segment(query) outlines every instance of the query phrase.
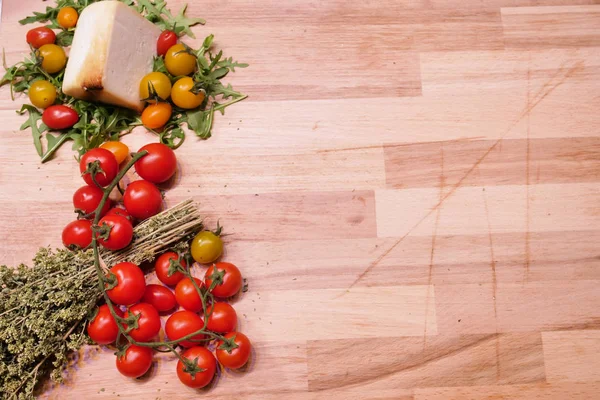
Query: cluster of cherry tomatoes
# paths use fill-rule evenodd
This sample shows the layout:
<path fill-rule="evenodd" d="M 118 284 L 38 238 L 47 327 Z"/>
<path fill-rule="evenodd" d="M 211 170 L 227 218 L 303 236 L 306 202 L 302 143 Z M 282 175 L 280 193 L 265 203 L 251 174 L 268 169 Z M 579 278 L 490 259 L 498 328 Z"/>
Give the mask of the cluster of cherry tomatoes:
<path fill-rule="evenodd" d="M 153 143 L 143 146 L 140 150 L 149 153 L 136 162 L 134 166 L 137 173 L 142 179 L 132 182 L 125 188 L 122 198 L 122 205 L 113 205 L 112 199 L 107 199 L 100 213 L 99 230 L 95 232 L 98 242 L 104 247 L 110 250 L 119 250 L 129 245 L 133 237 L 133 224 L 157 214 L 162 208 L 162 194 L 155 184 L 165 182 L 175 174 L 177 165 L 176 157 L 172 149 L 162 143 Z M 83 155 L 80 161 L 80 171 L 86 184 L 78 189 L 73 196 L 73 205 L 79 217 L 64 228 L 62 234 L 63 244 L 68 248 L 75 250 L 89 247 L 92 241 L 93 230 L 92 225 L 96 209 L 100 204 L 104 194 L 103 188 L 110 184 L 119 172 L 119 167 L 128 156 L 129 148 L 121 142 L 105 142 L 101 147 L 90 150 Z"/>

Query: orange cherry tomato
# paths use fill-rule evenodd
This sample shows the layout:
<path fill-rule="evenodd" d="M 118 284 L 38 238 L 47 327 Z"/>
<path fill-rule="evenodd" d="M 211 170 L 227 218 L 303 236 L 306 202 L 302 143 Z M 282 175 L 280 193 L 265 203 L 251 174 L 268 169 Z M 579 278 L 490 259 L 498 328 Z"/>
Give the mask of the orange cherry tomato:
<path fill-rule="evenodd" d="M 57 17 L 57 21 L 59 25 L 65 29 L 72 28 L 76 26 L 78 19 L 78 14 L 76 10 L 72 7 L 65 7 L 59 10 Z"/>
<path fill-rule="evenodd" d="M 151 104 L 146 107 L 142 113 L 141 119 L 144 126 L 150 129 L 155 130 L 162 128 L 166 124 L 170 118 L 172 113 L 172 106 L 168 103 L 160 102 L 155 104 Z"/>
<path fill-rule="evenodd" d="M 121 142 L 117 141 L 109 141 L 101 144 L 100 147 L 101 148 L 108 150 L 114 155 L 116 159 L 118 164 L 120 164 L 128 157 L 129 153 L 129 149 L 127 145 Z"/>

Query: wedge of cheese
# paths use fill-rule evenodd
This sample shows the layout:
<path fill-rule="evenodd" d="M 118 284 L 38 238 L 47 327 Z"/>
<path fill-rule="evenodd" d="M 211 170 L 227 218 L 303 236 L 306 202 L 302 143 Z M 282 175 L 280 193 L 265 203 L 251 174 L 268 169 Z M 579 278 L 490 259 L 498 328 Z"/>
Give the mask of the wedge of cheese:
<path fill-rule="evenodd" d="M 142 111 L 143 107 L 139 94 L 139 81 L 153 69 L 153 58 L 156 54 L 156 43 L 161 30 L 125 4 L 119 1 L 99 1 L 85 8 L 79 17 L 65 72 L 62 89 L 64 93 L 80 99 L 103 102 Z"/>

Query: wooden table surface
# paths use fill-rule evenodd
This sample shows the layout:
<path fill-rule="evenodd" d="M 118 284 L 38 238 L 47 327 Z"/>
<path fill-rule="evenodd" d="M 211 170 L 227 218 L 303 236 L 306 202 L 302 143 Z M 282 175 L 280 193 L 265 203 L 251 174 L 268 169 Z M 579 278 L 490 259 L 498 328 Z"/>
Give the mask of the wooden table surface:
<path fill-rule="evenodd" d="M 89 347 L 70 370 L 68 384 L 48 392 L 55 399 L 179 399 L 195 397 L 217 399 L 597 399 L 600 392 L 600 119 L 600 0 L 412 0 L 408 1 L 212 0 L 190 3 L 189 14 L 207 18 L 208 24 L 195 30 L 200 38 L 214 32 L 218 48 L 252 66 L 231 76 L 230 81 L 251 97 L 217 118 L 212 139 L 203 142 L 190 136 L 177 152 L 181 173 L 165 197 L 168 206 L 193 196 L 213 225 L 219 217 L 229 233 L 224 259 L 240 266 L 251 288 L 235 302 L 241 330 L 253 340 L 255 353 L 246 372 L 225 371 L 211 388 L 197 393 L 178 383 L 173 356 L 159 357 L 150 375 L 139 382 L 126 379 L 115 370 L 113 349 Z M 62 227 L 73 218 L 70 196 L 82 184 L 71 150 L 65 147 L 53 161 L 41 166 L 28 133 L 17 130 L 24 119 L 13 112 L 24 100 L 11 101 L 6 88 L 0 91 L 0 188 L 1 264 L 27 263 L 40 246 L 59 246 Z M 15 21 L 46 5 L 38 0 L 7 0 L 4 5 L 0 35 L 10 65 L 27 53 L 24 35 L 29 28 Z M 155 138 L 140 129 L 124 139 L 133 150 Z M 171 0 L 168 5 L 177 10 L 183 1 Z"/>

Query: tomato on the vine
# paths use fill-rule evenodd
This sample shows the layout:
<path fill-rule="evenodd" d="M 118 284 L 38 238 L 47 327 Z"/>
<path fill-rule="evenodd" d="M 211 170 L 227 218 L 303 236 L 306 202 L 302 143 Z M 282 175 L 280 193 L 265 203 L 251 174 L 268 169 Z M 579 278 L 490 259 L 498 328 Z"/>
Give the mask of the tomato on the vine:
<path fill-rule="evenodd" d="M 171 260 L 178 260 L 179 258 L 178 254 L 174 252 L 166 252 L 157 258 L 154 265 L 157 278 L 164 284 L 170 286 L 175 286 L 180 281 L 186 277 L 181 271 L 176 271 L 169 276 L 169 270 L 171 266 Z M 183 268 L 187 268 L 187 264 L 183 258 L 179 262 Z"/>
<path fill-rule="evenodd" d="M 151 304 L 157 311 L 161 312 L 165 312 L 174 309 L 177 305 L 175 296 L 169 289 L 164 286 L 155 284 L 150 284 L 146 286 L 146 287 L 142 301 L 146 303 Z"/>
<path fill-rule="evenodd" d="M 173 84 L 171 91 L 171 99 L 176 106 L 186 109 L 191 109 L 199 107 L 205 99 L 205 94 L 202 90 L 197 93 L 190 92 L 194 86 L 194 80 L 190 77 L 182 77 Z"/>
<path fill-rule="evenodd" d="M 101 148 L 108 150 L 115 156 L 116 160 L 119 165 L 128 157 L 129 153 L 129 149 L 127 145 L 122 142 L 118 141 L 108 141 L 101 144 L 100 147 Z"/>
<path fill-rule="evenodd" d="M 42 69 L 51 74 L 56 73 L 60 71 L 65 67 L 67 59 L 63 48 L 57 45 L 53 44 L 44 44 L 36 51 L 42 59 L 41 65 Z"/>
<path fill-rule="evenodd" d="M 85 171 L 88 169 L 88 165 L 97 161 L 102 172 L 96 172 L 94 175 L 97 183 L 102 187 L 109 185 L 118 174 L 119 166 L 115 157 L 108 149 L 96 148 L 88 151 L 81 157 L 80 164 L 80 171 L 85 182 L 89 185 L 94 185 L 91 174 Z"/>
<path fill-rule="evenodd" d="M 191 371 L 179 360 L 177 364 L 177 375 L 181 382 L 187 386 L 193 388 L 200 388 L 204 387 L 210 383 L 214 376 L 216 371 L 216 360 L 212 353 L 204 347 L 197 346 L 188 349 L 182 353 L 182 357 L 195 365 L 198 370 L 194 374 L 194 371 Z"/>
<path fill-rule="evenodd" d="M 149 104 L 143 111 L 141 117 L 142 122 L 145 127 L 152 130 L 158 130 L 164 126 L 169 120 L 171 116 L 172 112 L 172 107 L 170 103 L 164 102 L 159 102 L 154 104 Z"/>
<path fill-rule="evenodd" d="M 88 220 L 77 220 L 70 223 L 63 229 L 62 236 L 62 241 L 65 247 L 69 248 L 70 250 L 83 249 L 88 247 L 92 241 L 92 223 Z"/>
<path fill-rule="evenodd" d="M 139 89 L 140 99 L 147 101 L 149 103 L 156 103 L 157 99 L 153 98 L 153 94 L 166 101 L 170 96 L 172 85 L 168 76 L 161 72 L 151 72 L 143 77 L 140 82 Z"/>
<path fill-rule="evenodd" d="M 165 66 L 169 73 L 174 76 L 179 76 L 188 75 L 195 71 L 197 59 L 184 44 L 180 43 L 172 46 L 166 52 L 164 59 Z"/>
<path fill-rule="evenodd" d="M 146 286 L 144 273 L 138 266 L 130 262 L 122 262 L 115 265 L 111 268 L 107 280 L 116 279 L 116 286 L 106 291 L 107 294 L 111 301 L 120 305 L 129 305 L 137 302 L 143 297 Z"/>
<path fill-rule="evenodd" d="M 132 378 L 137 378 L 145 374 L 150 368 L 152 364 L 153 351 L 152 348 L 134 345 L 130 345 L 125 351 L 124 355 L 118 355 L 116 359 L 116 366 L 119 372 L 123 375 Z"/>
<path fill-rule="evenodd" d="M 233 264 L 226 262 L 219 262 L 214 264 L 208 268 L 205 274 L 205 283 L 208 288 L 210 288 L 214 280 L 214 287 L 211 291 L 215 296 L 225 298 L 230 297 L 238 293 L 242 286 L 242 275 L 238 268 Z"/>
<path fill-rule="evenodd" d="M 159 213 L 162 207 L 162 195 L 156 186 L 145 180 L 138 180 L 129 184 L 126 189 L 123 197 L 124 205 L 130 215 L 140 220 L 143 220 Z"/>
<path fill-rule="evenodd" d="M 175 296 L 178 304 L 188 311 L 199 312 L 203 310 L 202 301 L 193 283 L 189 278 L 185 278 L 178 283 L 175 289 Z M 193 278 L 199 288 L 203 288 L 203 282 L 197 278 Z"/>
<path fill-rule="evenodd" d="M 234 331 L 237 325 L 237 315 L 234 309 L 230 304 L 222 302 L 216 302 L 213 304 L 208 306 L 207 310 L 208 318 L 207 328 L 214 332 L 225 333 Z"/>
<path fill-rule="evenodd" d="M 177 168 L 177 160 L 174 151 L 167 146 L 161 143 L 151 143 L 142 147 L 139 151 L 145 151 L 149 152 L 135 163 L 135 169 L 139 176 L 148 181 L 154 183 L 159 183 L 164 182 L 171 178 L 175 173 Z"/>
<path fill-rule="evenodd" d="M 239 332 L 231 332 L 224 335 L 226 341 L 219 340 L 217 343 L 216 352 L 216 356 L 219 362 L 225 367 L 233 369 L 237 369 L 240 368 L 246 364 L 250 356 L 251 350 L 251 344 L 247 336 Z"/>
<path fill-rule="evenodd" d="M 191 243 L 191 254 L 195 261 L 204 264 L 212 263 L 218 259 L 222 253 L 223 247 L 222 239 L 214 233 L 209 231 L 201 231 L 193 239 Z"/>
<path fill-rule="evenodd" d="M 129 221 L 132 222 L 133 218 L 132 217 L 127 211 L 126 209 L 118 206 L 116 206 L 112 208 L 104 215 L 107 216 L 116 215 L 124 217 Z"/>
<path fill-rule="evenodd" d="M 86 185 L 79 188 L 73 195 L 73 203 L 75 210 L 88 218 L 94 218 L 94 212 L 99 205 L 104 194 L 104 193 L 99 187 Z M 111 200 L 107 199 L 99 215 L 102 217 L 107 213 L 111 206 Z"/>
<path fill-rule="evenodd" d="M 131 315 L 139 315 L 139 318 L 137 322 L 138 327 L 133 329 L 129 332 L 130 336 L 135 340 L 139 342 L 146 342 L 151 340 L 159 333 L 161 325 L 160 315 L 156 309 L 151 304 L 145 303 L 139 303 L 130 307 L 123 317 L 127 318 Z"/>
<path fill-rule="evenodd" d="M 57 22 L 62 28 L 67 29 L 75 27 L 77 23 L 78 18 L 78 14 L 75 8 L 71 7 L 64 7 L 60 9 L 60 10 L 57 16 Z"/>
<path fill-rule="evenodd" d="M 55 86 L 47 80 L 37 80 L 30 85 L 28 93 L 29 98 L 31 102 L 35 107 L 42 108 L 46 108 L 52 105 L 55 101 L 57 94 Z M 75 121 L 77 123 L 78 116 Z"/>
<path fill-rule="evenodd" d="M 116 251 L 125 248 L 131 243 L 133 236 L 133 228 L 131 222 L 125 217 L 118 215 L 112 215 L 108 216 L 104 216 L 99 222 L 99 227 L 107 230 L 108 233 L 98 233 L 97 240 L 102 246 L 110 250 Z"/>
<path fill-rule="evenodd" d="M 171 47 L 177 44 L 178 40 L 178 37 L 176 33 L 170 30 L 164 30 L 159 36 L 157 43 L 157 55 L 164 56 Z"/>
<path fill-rule="evenodd" d="M 170 342 L 171 341 L 178 340 L 199 330 L 204 327 L 204 323 L 200 316 L 193 312 L 185 310 L 181 310 L 174 313 L 168 318 L 165 327 L 165 332 Z M 185 340 L 179 343 L 182 347 L 192 347 L 200 344 L 189 340 Z M 199 334 L 192 337 L 193 340 L 200 340 L 205 338 L 204 334 Z"/>
<path fill-rule="evenodd" d="M 36 49 L 46 44 L 53 44 L 56 39 L 56 34 L 50 28 L 46 27 L 38 27 L 32 29 L 27 32 L 26 39 L 27 43 Z"/>
<path fill-rule="evenodd" d="M 89 323 L 87 329 L 88 334 L 94 342 L 101 345 L 105 345 L 113 343 L 118 338 L 119 331 L 117 323 L 111 314 L 108 305 L 104 304 L 99 307 L 96 316 Z M 123 312 L 118 307 L 114 307 L 114 311 L 118 316 L 123 317 Z"/>
<path fill-rule="evenodd" d="M 42 120 L 50 129 L 59 130 L 66 129 L 71 127 L 76 124 L 79 119 L 79 116 L 76 111 L 71 108 L 64 105 L 50 105 L 43 111 L 42 116 Z"/>

